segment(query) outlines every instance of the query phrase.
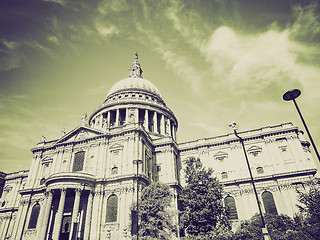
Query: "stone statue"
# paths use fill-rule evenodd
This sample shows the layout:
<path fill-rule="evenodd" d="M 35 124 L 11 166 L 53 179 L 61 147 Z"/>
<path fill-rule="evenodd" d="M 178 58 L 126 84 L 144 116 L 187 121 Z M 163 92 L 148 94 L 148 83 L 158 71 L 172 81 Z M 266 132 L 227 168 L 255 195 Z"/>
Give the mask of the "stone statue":
<path fill-rule="evenodd" d="M 102 128 L 108 129 L 106 128 L 108 128 L 108 123 L 106 118 L 103 118 L 102 124 Z"/>
<path fill-rule="evenodd" d="M 46 140 L 46 137 L 44 136 L 42 136 L 40 141 L 43 142 L 47 141 Z"/>
<path fill-rule="evenodd" d="M 87 114 L 86 112 L 82 118 L 82 123 L 84 126 L 87 122 Z"/>

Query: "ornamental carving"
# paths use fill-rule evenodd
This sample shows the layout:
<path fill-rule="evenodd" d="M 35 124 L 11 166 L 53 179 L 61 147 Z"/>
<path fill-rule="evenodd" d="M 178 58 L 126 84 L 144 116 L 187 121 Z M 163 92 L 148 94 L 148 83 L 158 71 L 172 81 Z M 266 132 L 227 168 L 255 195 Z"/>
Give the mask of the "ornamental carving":
<path fill-rule="evenodd" d="M 106 233 L 106 232 L 115 231 L 119 230 L 120 228 L 119 229 L 119 224 L 117 223 L 107 223 L 109 224 L 104 224 L 102 227 L 102 231 Z"/>
<path fill-rule="evenodd" d="M 24 198 L 26 197 L 20 199 L 20 203 L 21 205 L 25 205 L 29 203 L 29 198 Z"/>
<path fill-rule="evenodd" d="M 29 229 L 25 230 L 23 235 L 26 236 L 36 236 L 37 232 L 37 230 L 35 229 Z"/>

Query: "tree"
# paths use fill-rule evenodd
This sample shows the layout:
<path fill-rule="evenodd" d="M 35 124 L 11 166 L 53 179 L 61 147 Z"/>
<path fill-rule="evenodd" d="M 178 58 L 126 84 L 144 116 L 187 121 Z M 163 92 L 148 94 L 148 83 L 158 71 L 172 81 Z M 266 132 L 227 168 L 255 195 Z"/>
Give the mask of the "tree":
<path fill-rule="evenodd" d="M 187 232 L 189 237 L 187 238 L 191 239 L 197 236 L 203 239 L 214 239 L 209 236 L 217 236 L 222 229 L 229 231 L 231 228 L 228 221 L 222 199 L 222 187 L 216 178 L 212 176 L 213 171 L 211 168 L 206 169 L 198 158 L 191 157 L 185 160 L 185 174 L 186 186 L 181 191 L 179 198 L 183 207 L 180 217 L 180 221 L 183 227 Z"/>
<path fill-rule="evenodd" d="M 158 182 L 153 182 L 148 186 L 143 189 L 139 203 L 139 239 L 146 239 L 150 240 L 155 239 L 170 239 L 175 229 L 174 228 L 172 212 L 170 209 L 172 201 L 172 197 L 169 186 Z"/>
<path fill-rule="evenodd" d="M 271 239 L 284 240 L 291 240 L 299 238 L 301 240 L 307 239 L 301 231 L 299 221 L 290 217 L 286 215 L 280 215 L 272 214 L 266 213 L 268 214 L 264 214 L 264 217 L 268 230 Z M 240 240 L 263 240 L 262 229 L 261 231 L 262 225 L 260 214 L 255 214 L 250 220 L 242 221 L 240 225 L 235 234 L 236 235 L 235 239 Z"/>
<path fill-rule="evenodd" d="M 320 233 L 320 191 L 319 189 L 315 187 L 311 187 L 309 191 L 307 193 L 303 193 L 298 191 L 299 196 L 298 200 L 300 204 L 297 205 L 300 211 L 300 215 L 299 218 L 301 222 L 301 230 L 304 234 L 304 235 L 308 236 L 308 239 L 319 239 Z"/>

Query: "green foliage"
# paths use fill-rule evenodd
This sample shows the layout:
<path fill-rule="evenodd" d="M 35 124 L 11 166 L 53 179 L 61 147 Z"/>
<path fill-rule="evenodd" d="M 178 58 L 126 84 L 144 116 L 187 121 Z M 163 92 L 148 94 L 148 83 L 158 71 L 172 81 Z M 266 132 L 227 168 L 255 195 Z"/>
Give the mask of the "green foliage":
<path fill-rule="evenodd" d="M 299 222 L 293 219 L 286 215 L 265 214 L 264 217 L 268 230 L 271 239 L 284 240 L 288 240 L 298 238 L 299 236 L 300 240 L 305 239 L 300 231 Z M 263 239 L 262 230 L 262 225 L 261 218 L 259 214 L 255 214 L 250 220 L 243 221 L 238 229 L 235 234 L 236 235 L 235 239 L 248 240 L 258 240 Z"/>
<path fill-rule="evenodd" d="M 158 182 L 154 182 L 148 186 L 143 189 L 139 203 L 139 239 L 144 239 L 148 240 L 157 239 L 170 239 L 174 231 L 174 226 L 172 222 L 172 215 L 169 210 L 172 201 L 172 197 L 169 186 Z"/>
<path fill-rule="evenodd" d="M 230 226 L 228 222 L 222 200 L 222 185 L 212 176 L 213 170 L 204 168 L 200 160 L 192 157 L 185 160 L 185 170 L 186 185 L 180 194 L 179 199 L 184 207 L 183 211 L 181 212 L 180 221 L 183 228 L 187 231 L 189 239 L 197 239 L 200 235 L 204 239 L 210 235 L 219 235 L 218 231 L 220 228 L 230 231 Z"/>
<path fill-rule="evenodd" d="M 299 192 L 299 196 L 298 200 L 300 204 L 298 206 L 301 214 L 295 216 L 293 219 L 288 216 L 284 215 L 280 215 L 266 214 L 264 216 L 265 220 L 271 239 L 288 240 L 315 240 L 319 239 L 320 233 L 320 190 L 316 188 L 312 188 L 306 193 Z M 260 215 L 256 213 L 251 219 L 247 221 L 243 221 L 238 229 L 235 234 L 236 235 L 234 239 L 240 240 L 256 240 L 263 239 L 262 232 L 261 230 L 262 226 Z"/>
<path fill-rule="evenodd" d="M 320 233 L 320 191 L 317 187 L 313 187 L 306 193 L 298 192 L 299 196 L 298 200 L 300 204 L 297 205 L 300 211 L 300 216 L 297 216 L 297 219 L 299 219 L 301 227 L 301 231 L 304 235 L 308 237 L 307 239 L 319 239 Z"/>

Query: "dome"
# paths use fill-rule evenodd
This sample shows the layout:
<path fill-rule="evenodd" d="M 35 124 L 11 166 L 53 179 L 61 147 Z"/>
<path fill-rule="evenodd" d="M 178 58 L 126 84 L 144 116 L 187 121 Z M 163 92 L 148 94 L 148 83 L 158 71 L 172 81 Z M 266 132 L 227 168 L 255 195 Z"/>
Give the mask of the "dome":
<path fill-rule="evenodd" d="M 139 91 L 140 90 L 154 94 L 161 98 L 161 96 L 160 92 L 154 84 L 147 80 L 140 77 L 129 77 L 118 82 L 112 87 L 108 93 L 107 97 L 115 93 L 123 91 L 137 90 Z"/>

